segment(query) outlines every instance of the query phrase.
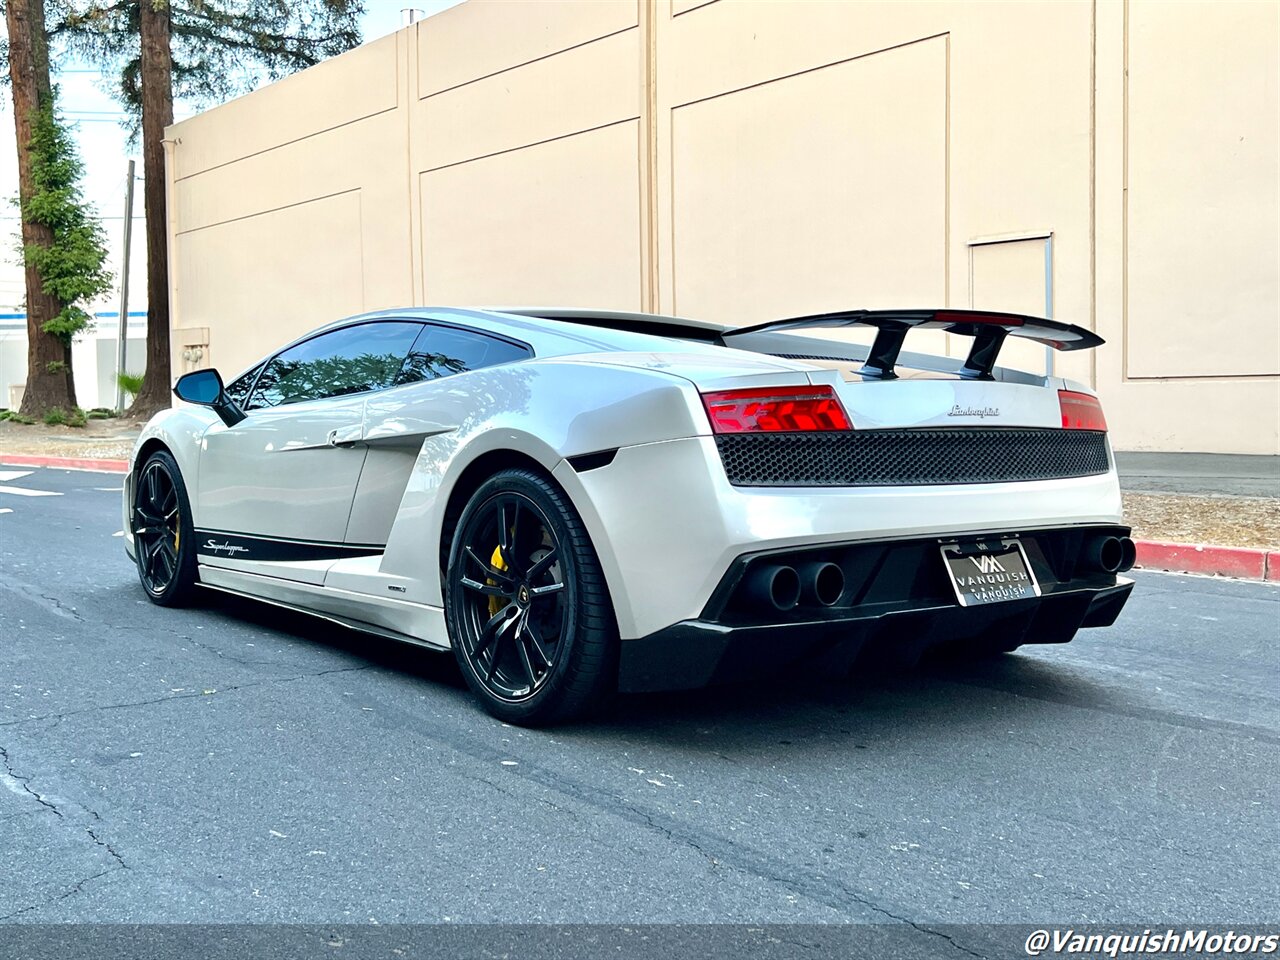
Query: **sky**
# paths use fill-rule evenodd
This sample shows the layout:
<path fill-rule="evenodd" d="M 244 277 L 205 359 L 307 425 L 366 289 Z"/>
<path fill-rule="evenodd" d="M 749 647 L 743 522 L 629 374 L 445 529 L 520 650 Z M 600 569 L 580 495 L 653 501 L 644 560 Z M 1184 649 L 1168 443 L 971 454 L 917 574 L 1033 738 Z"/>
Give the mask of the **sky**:
<path fill-rule="evenodd" d="M 143 235 L 140 146 L 129 142 L 127 131 L 121 125 L 124 115 L 106 85 L 112 80 L 81 62 L 54 62 L 52 66 L 63 117 L 72 123 L 85 170 L 83 192 L 103 224 L 110 253 L 110 268 L 116 278 L 116 291 L 94 304 L 94 310 L 117 310 L 123 231 L 127 159 L 134 158 L 137 166 L 130 280 L 129 311 L 145 309 L 145 240 Z M 8 202 L 0 204 L 0 313 L 19 312 L 25 295 L 22 269 L 15 249 L 20 225 L 16 211 Z M 453 6 L 461 0 L 365 0 L 366 11 L 361 22 L 364 42 L 376 39 L 401 28 L 403 7 L 412 6 L 428 16 Z M 7 85 L 0 88 L 0 200 L 17 197 L 17 167 L 12 98 Z M 179 103 L 175 105 L 175 119 L 181 120 L 198 112 L 195 104 Z"/>

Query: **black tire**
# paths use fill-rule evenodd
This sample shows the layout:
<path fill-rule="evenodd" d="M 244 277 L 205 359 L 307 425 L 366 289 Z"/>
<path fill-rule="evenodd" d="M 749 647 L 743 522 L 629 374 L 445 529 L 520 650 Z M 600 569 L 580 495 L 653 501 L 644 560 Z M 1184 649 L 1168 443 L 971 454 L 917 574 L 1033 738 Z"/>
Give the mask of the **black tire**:
<path fill-rule="evenodd" d="M 581 520 L 565 494 L 544 476 L 527 469 L 507 469 L 491 477 L 469 498 L 454 529 L 445 579 L 445 608 L 451 644 L 466 682 L 487 711 L 503 721 L 532 727 L 584 717 L 605 704 L 616 690 L 618 639 L 614 612 L 596 553 Z"/>
<path fill-rule="evenodd" d="M 138 471 L 134 488 L 132 519 L 135 558 L 141 583 L 149 599 L 154 603 L 166 607 L 187 605 L 192 601 L 198 576 L 195 537 L 188 494 L 177 463 L 168 451 L 158 450 L 150 455 Z"/>

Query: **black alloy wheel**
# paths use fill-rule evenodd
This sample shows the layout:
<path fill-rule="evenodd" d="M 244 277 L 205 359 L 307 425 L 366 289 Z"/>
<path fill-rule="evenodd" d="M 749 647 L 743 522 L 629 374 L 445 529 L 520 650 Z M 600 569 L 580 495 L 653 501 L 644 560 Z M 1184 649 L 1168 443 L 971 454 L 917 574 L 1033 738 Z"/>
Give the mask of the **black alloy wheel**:
<path fill-rule="evenodd" d="M 447 578 L 447 612 L 454 651 L 468 684 L 491 713 L 511 722 L 532 724 L 561 721 L 581 714 L 599 702 L 616 683 L 616 628 L 599 564 L 582 524 L 563 492 L 539 474 L 525 470 L 507 470 L 488 480 L 472 497 L 460 516 L 453 542 Z"/>
<path fill-rule="evenodd" d="M 135 481 L 132 520 L 135 558 L 141 582 L 149 598 L 155 603 L 166 606 L 178 605 L 189 601 L 196 581 L 196 562 L 194 538 L 188 497 L 176 462 L 167 451 L 157 451 L 151 455 L 139 471 Z"/>

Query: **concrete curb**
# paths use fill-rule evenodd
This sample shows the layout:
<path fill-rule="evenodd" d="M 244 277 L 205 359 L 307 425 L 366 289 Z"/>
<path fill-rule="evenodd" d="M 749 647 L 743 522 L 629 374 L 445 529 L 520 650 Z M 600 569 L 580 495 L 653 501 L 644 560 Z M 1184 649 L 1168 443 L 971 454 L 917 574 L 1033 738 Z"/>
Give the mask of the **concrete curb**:
<path fill-rule="evenodd" d="M 1136 542 L 1138 568 L 1280 582 L 1280 551 L 1252 548 L 1223 547 L 1140 540 Z"/>
<path fill-rule="evenodd" d="M 42 467 L 112 473 L 127 473 L 130 461 L 122 459 L 77 458 L 49 456 L 48 457 L 0 453 L 0 465 Z"/>

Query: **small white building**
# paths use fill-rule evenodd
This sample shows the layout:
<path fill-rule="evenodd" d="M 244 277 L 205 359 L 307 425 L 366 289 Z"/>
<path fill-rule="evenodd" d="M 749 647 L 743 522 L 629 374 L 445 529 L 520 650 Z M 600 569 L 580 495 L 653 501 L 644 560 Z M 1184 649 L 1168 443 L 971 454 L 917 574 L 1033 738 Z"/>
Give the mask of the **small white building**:
<path fill-rule="evenodd" d="M 99 407 L 115 408 L 116 403 L 116 383 L 115 374 L 119 315 L 114 311 L 96 312 L 94 327 L 73 342 L 72 361 L 78 405 L 84 409 Z M 17 410 L 20 405 L 27 375 L 27 356 L 28 342 L 25 313 L 0 313 L 0 407 Z M 142 373 L 145 362 L 146 314 L 144 310 L 129 310 L 128 318 L 125 369 L 131 373 Z"/>

